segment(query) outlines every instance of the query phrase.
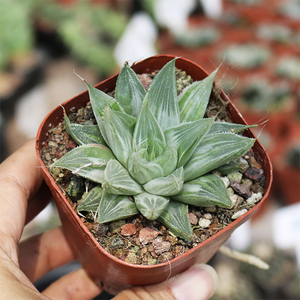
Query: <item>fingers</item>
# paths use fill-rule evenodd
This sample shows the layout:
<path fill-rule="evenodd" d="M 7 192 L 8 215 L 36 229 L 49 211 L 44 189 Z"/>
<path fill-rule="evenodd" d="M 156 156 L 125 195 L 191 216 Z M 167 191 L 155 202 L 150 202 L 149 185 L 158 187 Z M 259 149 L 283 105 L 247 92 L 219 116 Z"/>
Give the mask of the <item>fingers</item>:
<path fill-rule="evenodd" d="M 96 285 L 88 276 L 83 269 L 79 269 L 61 278 L 49 286 L 43 293 L 43 294 L 51 299 L 56 300 L 88 300 L 92 299 L 102 292 L 103 288 Z"/>
<path fill-rule="evenodd" d="M 34 282 L 50 271 L 58 267 L 70 262 L 74 260 L 72 252 L 65 238 L 61 228 L 55 228 L 44 233 L 30 238 L 26 240 L 19 245 L 19 260 L 20 268 L 31 281 Z"/>
<path fill-rule="evenodd" d="M 23 228 L 25 222 L 28 199 L 32 197 L 39 188 L 43 180 L 41 174 L 38 161 L 34 149 L 34 141 L 32 140 L 25 144 L 17 151 L 4 161 L 0 166 L 0 202 L 1 212 L 0 225 L 1 231 L 5 233 L 6 236 L 13 238 L 16 243 L 19 241 Z"/>
<path fill-rule="evenodd" d="M 218 284 L 218 278 L 216 273 L 213 268 L 207 265 L 199 264 L 201 265 L 195 265 L 183 273 L 172 278 L 169 281 L 159 284 L 141 287 L 134 287 L 124 291 L 117 295 L 113 300 L 146 300 L 150 299 L 161 300 L 205 300 L 212 296 Z"/>

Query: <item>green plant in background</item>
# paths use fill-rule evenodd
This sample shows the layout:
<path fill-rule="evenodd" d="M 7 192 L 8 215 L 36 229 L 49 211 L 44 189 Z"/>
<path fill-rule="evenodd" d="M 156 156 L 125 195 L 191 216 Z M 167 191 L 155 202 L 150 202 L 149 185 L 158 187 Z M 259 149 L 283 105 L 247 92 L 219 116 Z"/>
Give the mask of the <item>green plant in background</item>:
<path fill-rule="evenodd" d="M 188 47 L 203 47 L 211 44 L 218 40 L 220 36 L 220 31 L 213 27 L 204 27 L 202 28 L 192 28 L 182 33 L 175 35 L 175 42 L 180 45 Z"/>
<path fill-rule="evenodd" d="M 147 91 L 133 70 L 126 63 L 118 76 L 115 92 L 115 98 L 87 84 L 92 107 L 98 125 L 87 125 L 71 124 L 66 114 L 65 119 L 66 127 L 72 137 L 79 145 L 51 165 L 50 170 L 61 168 L 70 170 L 75 174 L 99 184 L 83 197 L 77 208 L 79 212 L 92 212 L 97 222 L 103 223 L 125 218 L 140 213 L 148 219 L 160 221 L 175 234 L 183 239 L 190 240 L 193 231 L 188 217 L 188 205 L 231 207 L 232 203 L 221 178 L 210 172 L 242 156 L 253 146 L 255 140 L 240 135 L 239 133 L 250 126 L 216 121 L 212 118 L 204 118 L 211 92 L 215 75 L 217 70 L 203 80 L 192 83 L 177 97 L 174 59 L 165 65 L 154 78 Z"/>
<path fill-rule="evenodd" d="M 271 54 L 269 50 L 265 48 L 258 45 L 252 44 L 234 44 L 229 46 L 222 52 L 222 56 L 226 62 L 234 67 L 241 69 L 253 69 L 262 65 L 267 61 Z"/>
<path fill-rule="evenodd" d="M 298 57 L 284 57 L 286 58 L 282 58 L 277 64 L 276 69 L 276 73 L 281 76 L 294 80 L 300 81 L 300 58 Z"/>
<path fill-rule="evenodd" d="M 289 27 L 279 24 L 260 24 L 257 28 L 256 30 L 256 34 L 259 38 L 268 40 L 281 43 L 289 43 L 292 41 L 293 37 L 293 32 Z"/>
<path fill-rule="evenodd" d="M 31 22 L 31 13 L 33 6 L 34 0 L 29 0 L 27 1 L 1 1 L 0 26 L 0 71 L 7 67 L 8 65 L 14 57 L 22 56 L 29 53 L 32 49 L 34 44 L 33 28 Z"/>
<path fill-rule="evenodd" d="M 104 5 L 93 5 L 87 1 L 78 1 L 76 5 L 68 6 L 60 5 L 52 1 L 46 1 L 37 6 L 36 10 L 42 18 L 55 26 L 59 35 L 66 46 L 76 58 L 93 68 L 99 73 L 103 75 L 109 74 L 117 65 L 113 54 L 113 50 L 117 42 L 121 36 L 127 24 L 127 17 L 124 13 Z"/>
<path fill-rule="evenodd" d="M 248 83 L 247 87 L 243 91 L 241 99 L 243 103 L 252 108 L 254 111 L 263 112 L 269 111 L 270 112 L 278 111 L 284 107 L 288 103 L 287 100 L 291 99 L 291 90 L 288 83 L 282 82 L 278 84 L 270 84 L 269 81 L 256 79 L 255 81 Z"/>

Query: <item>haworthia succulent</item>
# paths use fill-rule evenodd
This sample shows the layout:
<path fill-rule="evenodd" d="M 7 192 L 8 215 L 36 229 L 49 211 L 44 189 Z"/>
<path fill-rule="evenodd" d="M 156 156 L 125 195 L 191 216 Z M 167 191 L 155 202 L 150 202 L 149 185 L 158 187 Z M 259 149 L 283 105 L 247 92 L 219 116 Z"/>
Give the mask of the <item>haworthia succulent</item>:
<path fill-rule="evenodd" d="M 145 97 L 143 105 L 148 105 L 150 109 L 160 125 L 163 130 L 165 130 L 170 127 L 176 126 L 180 123 L 180 119 L 177 98 L 176 82 L 175 73 L 175 63 L 176 59 L 173 59 L 162 68 L 154 78 L 151 83 Z"/>
<path fill-rule="evenodd" d="M 184 167 L 184 177 L 185 181 L 189 181 L 201 176 L 224 164 L 233 160 L 243 155 L 254 145 L 255 139 L 251 139 L 244 137 L 231 133 L 218 133 L 211 135 L 207 135 L 201 142 L 189 161 Z"/>
<path fill-rule="evenodd" d="M 189 86 L 184 90 L 180 96 L 179 100 L 180 120 L 182 122 L 194 121 L 197 120 L 202 119 L 205 113 L 206 109 L 212 89 L 214 79 L 218 69 L 217 69 L 207 77 L 200 82 L 196 82 Z"/>
<path fill-rule="evenodd" d="M 120 104 L 126 113 L 131 115 L 135 117 L 138 117 L 140 109 L 146 93 L 146 91 L 143 85 L 134 71 L 129 67 L 126 62 L 120 73 L 117 80 L 116 87 L 116 99 Z"/>
<path fill-rule="evenodd" d="M 169 205 L 167 207 L 161 214 L 158 219 L 159 223 L 160 222 L 168 228 L 177 236 L 181 238 L 186 240 L 190 240 L 192 236 L 192 229 L 188 215 L 188 205 L 178 202 L 174 201 L 170 201 Z"/>
<path fill-rule="evenodd" d="M 170 199 L 161 196 L 149 194 L 149 193 L 144 192 L 136 196 L 134 196 L 135 202 L 137 208 L 141 213 L 143 215 L 148 219 L 151 220 L 156 220 L 166 208 L 168 206 L 169 200 Z"/>
<path fill-rule="evenodd" d="M 217 70 L 203 80 L 190 85 L 177 97 L 174 59 L 165 65 L 154 77 L 147 92 L 138 77 L 126 63 L 118 77 L 115 93 L 116 99 L 93 87 L 87 83 L 92 107 L 98 126 L 88 126 L 71 123 L 65 115 L 66 128 L 76 142 L 80 145 L 55 162 L 52 166 L 69 169 L 75 174 L 102 184 L 87 193 L 78 206 L 80 212 L 86 211 L 93 213 L 98 222 L 102 223 L 124 218 L 139 212 L 150 220 L 158 220 L 180 238 L 190 240 L 192 236 L 192 229 L 188 215 L 188 205 L 230 207 L 232 203 L 222 180 L 209 172 L 217 170 L 223 174 L 230 170 L 246 167 L 237 164 L 234 160 L 238 159 L 252 147 L 255 141 L 237 134 L 244 130 L 255 126 L 218 122 L 207 118 L 203 119 L 211 93 L 213 83 Z"/>
<path fill-rule="evenodd" d="M 105 167 L 109 160 L 115 158 L 113 154 L 110 149 L 104 146 L 100 145 L 82 145 L 84 146 L 77 147 L 67 153 L 60 159 L 54 162 L 50 167 L 58 167 L 70 170 L 75 174 L 99 183 L 103 183 L 103 171 Z"/>
<path fill-rule="evenodd" d="M 183 189 L 176 195 L 172 197 L 172 200 L 178 201 L 184 203 L 196 206 L 208 207 L 210 206 L 229 207 L 233 204 L 229 197 L 223 181 L 222 179 L 215 175 L 209 174 L 210 175 L 205 175 L 191 181 L 187 182 L 183 185 Z"/>

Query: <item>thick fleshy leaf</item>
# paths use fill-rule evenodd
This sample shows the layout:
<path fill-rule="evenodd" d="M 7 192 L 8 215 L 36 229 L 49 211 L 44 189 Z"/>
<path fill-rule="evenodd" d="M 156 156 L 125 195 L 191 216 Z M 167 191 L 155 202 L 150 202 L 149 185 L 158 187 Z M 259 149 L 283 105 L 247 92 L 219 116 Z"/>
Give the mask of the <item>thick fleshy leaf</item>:
<path fill-rule="evenodd" d="M 139 112 L 143 102 L 146 92 L 145 88 L 136 74 L 130 67 L 126 62 L 120 73 L 117 80 L 116 87 L 116 93 L 115 95 L 116 99 L 120 104 L 126 113 L 131 115 L 135 117 L 138 117 Z"/>
<path fill-rule="evenodd" d="M 151 111 L 163 130 L 178 125 L 180 121 L 177 96 L 176 84 L 175 69 L 175 58 L 164 66 L 153 79 L 146 94 L 143 106 L 148 104 Z"/>
<path fill-rule="evenodd" d="M 249 125 L 239 124 L 224 122 L 214 122 L 211 128 L 208 133 L 208 134 L 212 134 L 225 132 L 232 133 L 240 133 L 247 129 L 256 127 L 259 125 Z"/>
<path fill-rule="evenodd" d="M 199 143 L 204 136 L 209 130 L 213 123 L 213 119 L 201 119 L 192 122 L 182 123 L 172 128 L 167 129 L 165 132 L 165 137 L 168 145 L 173 146 L 177 149 L 178 153 L 178 162 L 177 167 L 184 165 L 190 158 L 193 153 L 197 147 Z"/>
<path fill-rule="evenodd" d="M 150 220 L 155 220 L 158 218 L 168 205 L 169 201 L 169 199 L 161 196 L 149 194 L 145 192 L 133 197 L 137 208 L 143 216 Z"/>
<path fill-rule="evenodd" d="M 193 121 L 197 120 L 202 119 L 205 113 L 207 106 L 211 93 L 214 79 L 218 69 L 217 69 L 207 77 L 200 82 L 196 82 L 186 88 L 179 97 L 180 122 L 184 122 Z"/>
<path fill-rule="evenodd" d="M 192 229 L 188 215 L 188 205 L 178 202 L 174 201 L 170 201 L 168 206 L 161 214 L 157 220 L 167 227 L 168 228 L 177 236 L 185 240 L 190 240 L 192 236 Z"/>
<path fill-rule="evenodd" d="M 103 182 L 104 171 L 103 171 L 106 165 L 110 159 L 115 159 L 114 155 L 107 147 L 100 145 L 95 145 L 85 145 L 77 147 L 67 153 L 61 158 L 53 163 L 50 167 L 58 167 L 70 170 L 75 174 L 99 183 Z"/>
<path fill-rule="evenodd" d="M 100 223 L 104 223 L 126 218 L 138 213 L 135 203 L 126 196 L 119 196 L 107 193 L 99 185 L 90 191 L 79 205 L 78 204 L 77 211 L 85 211 L 95 213 L 97 214 L 97 221 Z"/>
<path fill-rule="evenodd" d="M 123 108 L 119 105 L 115 99 L 102 91 L 92 86 L 87 82 L 84 80 L 88 88 L 89 95 L 93 111 L 97 122 L 100 127 L 99 121 L 101 121 L 101 116 L 103 115 L 103 111 L 106 107 L 110 107 L 112 110 L 119 111 L 123 111 Z"/>
<path fill-rule="evenodd" d="M 98 144 L 106 146 L 106 144 L 101 134 L 99 127 L 96 125 L 83 125 L 74 123 L 70 123 L 70 121 L 64 110 L 64 118 L 66 129 L 71 136 L 78 145 L 93 144 Z"/>
<path fill-rule="evenodd" d="M 131 155 L 128 160 L 128 170 L 131 176 L 139 183 L 143 185 L 144 184 L 153 179 L 157 177 L 163 177 L 164 175 L 164 171 L 161 166 L 157 163 L 152 162 L 148 162 L 144 157 L 143 159 L 143 153 L 147 150 L 141 150 L 138 152 L 136 152 Z"/>
<path fill-rule="evenodd" d="M 173 200 L 192 205 L 196 206 L 207 207 L 216 205 L 222 207 L 229 207 L 233 204 L 229 197 L 223 181 L 222 179 L 215 175 L 209 174 L 210 175 L 205 175 L 184 184 L 182 189 L 180 193 L 176 195 L 171 198 L 173 202 Z"/>
<path fill-rule="evenodd" d="M 102 184 L 103 189 L 109 193 L 120 195 L 136 195 L 143 192 L 142 186 L 135 181 L 129 174 L 127 170 L 116 160 L 110 160 L 107 165 L 104 171 L 104 181 Z"/>
<path fill-rule="evenodd" d="M 163 171 L 163 176 L 166 176 L 170 174 L 176 169 L 178 157 L 177 150 L 173 147 L 168 145 L 164 153 L 153 160 L 151 161 L 154 163 L 158 164 L 162 167 Z"/>
<path fill-rule="evenodd" d="M 101 131 L 107 143 L 114 154 L 123 166 L 127 168 L 127 162 L 128 158 L 132 152 L 132 145 L 133 133 L 134 127 L 136 123 L 136 119 L 128 114 L 110 109 L 111 108 L 105 108 L 103 116 L 103 121 L 100 126 Z"/>
<path fill-rule="evenodd" d="M 240 163 L 236 160 L 235 160 L 228 163 L 217 168 L 216 171 L 220 172 L 222 176 L 235 172 L 242 171 L 243 169 Z"/>
<path fill-rule="evenodd" d="M 144 105 L 142 108 L 135 127 L 134 131 L 133 146 L 135 150 L 136 151 L 140 150 L 140 145 L 144 144 L 145 141 L 151 139 L 154 141 L 157 140 L 161 145 L 165 146 L 166 143 L 165 140 L 164 134 L 159 124 L 149 108 L 148 105 Z"/>
<path fill-rule="evenodd" d="M 220 166 L 225 164 L 243 155 L 254 145 L 255 139 L 252 139 L 231 133 L 219 133 L 212 135 L 207 135 L 203 138 L 201 142 L 188 162 L 184 167 L 184 174 L 185 182 L 192 180 L 209 172 L 215 169 Z"/>
<path fill-rule="evenodd" d="M 183 167 L 181 167 L 166 177 L 162 177 L 156 178 L 150 181 L 143 186 L 145 190 L 149 193 L 156 195 L 167 196 L 172 196 L 178 194 L 181 190 L 183 186 L 184 181 L 183 176 Z"/>

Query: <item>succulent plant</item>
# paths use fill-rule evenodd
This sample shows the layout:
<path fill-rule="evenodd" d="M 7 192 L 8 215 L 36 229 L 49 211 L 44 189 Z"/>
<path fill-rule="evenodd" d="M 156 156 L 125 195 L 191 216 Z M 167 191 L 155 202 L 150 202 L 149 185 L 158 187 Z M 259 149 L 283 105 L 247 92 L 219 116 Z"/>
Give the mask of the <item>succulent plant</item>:
<path fill-rule="evenodd" d="M 227 63 L 234 67 L 241 69 L 253 69 L 259 67 L 264 64 L 271 54 L 269 50 L 261 46 L 253 44 L 232 44 L 225 49 L 222 53 L 222 56 Z"/>
<path fill-rule="evenodd" d="M 255 140 L 245 137 L 239 134 L 250 126 L 216 121 L 212 118 L 204 118 L 217 70 L 203 80 L 194 82 L 177 95 L 175 73 L 175 59 L 169 62 L 156 74 L 147 91 L 136 74 L 128 64 L 124 65 L 118 77 L 114 94 L 115 98 L 91 86 L 86 82 L 97 125 L 89 125 L 71 124 L 66 114 L 64 118 L 67 130 L 79 146 L 75 148 L 56 161 L 50 166 L 71 170 L 74 174 L 99 184 L 87 193 L 79 203 L 77 211 L 81 213 L 86 212 L 93 213 L 96 222 L 103 223 L 121 219 L 140 213 L 147 219 L 157 220 L 167 227 L 177 236 L 189 241 L 192 236 L 192 228 L 188 216 L 188 205 L 205 207 L 210 206 L 231 207 L 232 203 L 221 178 L 210 172 L 240 157 L 253 146 Z"/>

